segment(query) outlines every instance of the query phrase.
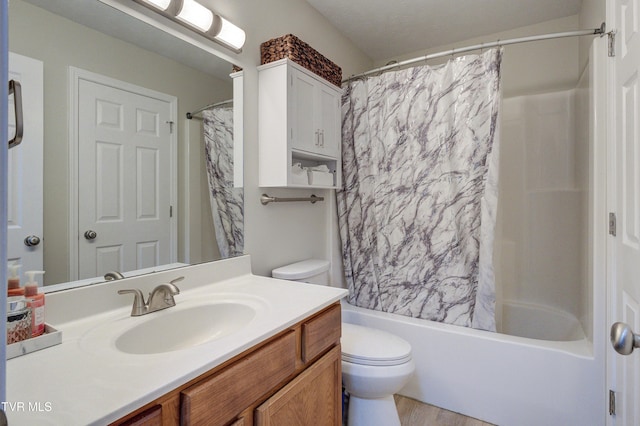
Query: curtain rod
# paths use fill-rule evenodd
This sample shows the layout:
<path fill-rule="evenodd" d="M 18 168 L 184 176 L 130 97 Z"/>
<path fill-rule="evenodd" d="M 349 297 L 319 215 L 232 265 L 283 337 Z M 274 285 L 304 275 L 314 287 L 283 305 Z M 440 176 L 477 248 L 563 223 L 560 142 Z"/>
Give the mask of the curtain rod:
<path fill-rule="evenodd" d="M 342 81 L 344 83 L 373 74 L 386 71 L 398 67 L 432 59 L 482 49 L 509 45 L 533 41 L 545 40 L 559 38 L 580 36 L 593 35 L 598 35 L 603 36 L 605 33 L 605 22 L 599 28 L 547 34 L 503 40 L 498 40 L 494 42 L 482 43 L 460 48 L 456 48 L 441 52 L 426 55 L 383 66 L 360 74 L 354 75 Z"/>
<path fill-rule="evenodd" d="M 201 112 L 215 107 L 233 103 L 233 99 L 207 105 L 203 107 L 192 112 L 187 112 L 186 114 L 186 118 L 188 119 L 192 119 L 194 118 L 198 119 L 202 119 L 199 117 L 195 117 L 195 115 Z"/>

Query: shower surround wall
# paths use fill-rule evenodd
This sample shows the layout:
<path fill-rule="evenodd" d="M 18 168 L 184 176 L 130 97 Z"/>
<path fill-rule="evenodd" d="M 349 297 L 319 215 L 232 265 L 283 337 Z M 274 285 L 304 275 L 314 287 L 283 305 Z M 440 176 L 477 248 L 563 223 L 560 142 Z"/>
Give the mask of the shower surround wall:
<path fill-rule="evenodd" d="M 511 98 L 503 100 L 503 113 L 497 233 L 496 268 L 498 306 L 527 305 L 534 308 L 555 310 L 583 320 L 583 328 L 587 329 L 584 319 L 583 295 L 586 290 L 586 278 L 584 273 L 586 252 L 582 249 L 586 244 L 585 232 L 586 210 L 586 183 L 588 152 L 587 138 L 582 130 L 580 139 L 576 137 L 576 98 L 578 89 Z M 496 308 L 498 331 L 513 335 L 508 319 L 508 311 Z M 588 123 L 583 123 L 577 129 L 588 129 Z"/>

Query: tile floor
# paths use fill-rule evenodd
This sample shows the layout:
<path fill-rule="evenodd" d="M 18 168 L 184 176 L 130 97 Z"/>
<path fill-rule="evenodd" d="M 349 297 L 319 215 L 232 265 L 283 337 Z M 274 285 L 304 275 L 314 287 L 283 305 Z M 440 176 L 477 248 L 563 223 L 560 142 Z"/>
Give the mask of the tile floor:
<path fill-rule="evenodd" d="M 398 395 L 394 395 L 402 426 L 494 426 L 485 422 L 453 412 L 430 405 L 422 403 L 413 399 Z"/>

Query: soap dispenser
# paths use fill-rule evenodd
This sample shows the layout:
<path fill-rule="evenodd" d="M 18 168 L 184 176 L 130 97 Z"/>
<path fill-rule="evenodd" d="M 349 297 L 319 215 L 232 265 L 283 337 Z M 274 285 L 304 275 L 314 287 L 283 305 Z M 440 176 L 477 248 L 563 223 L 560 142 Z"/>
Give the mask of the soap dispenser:
<path fill-rule="evenodd" d="M 14 261 L 8 263 L 9 276 L 8 281 L 8 296 L 24 296 L 25 292 L 24 288 L 20 288 L 20 280 L 19 276 L 17 272 L 22 265 L 18 264 Z"/>
<path fill-rule="evenodd" d="M 45 271 L 28 271 L 25 273 L 28 277 L 28 281 L 25 285 L 24 292 L 25 290 L 25 297 L 28 301 L 28 305 L 31 310 L 32 328 L 32 337 L 41 336 L 45 330 L 45 305 L 44 294 L 38 292 L 39 285 L 35 280 L 35 275 L 43 275 Z"/>

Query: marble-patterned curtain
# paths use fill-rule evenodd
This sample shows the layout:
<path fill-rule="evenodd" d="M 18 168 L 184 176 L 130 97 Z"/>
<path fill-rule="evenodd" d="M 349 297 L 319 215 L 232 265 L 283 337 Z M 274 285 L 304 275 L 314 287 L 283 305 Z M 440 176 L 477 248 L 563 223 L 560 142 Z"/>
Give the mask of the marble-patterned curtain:
<path fill-rule="evenodd" d="M 233 106 L 219 106 L 203 112 L 205 149 L 206 154 L 205 159 L 208 177 L 211 208 L 215 234 L 221 257 L 226 258 L 243 254 L 244 246 L 244 219 L 243 187 L 234 187 L 233 138 Z"/>
<path fill-rule="evenodd" d="M 339 221 L 344 268 L 349 289 L 349 302 L 361 307 L 453 324 L 495 331 L 495 282 L 492 262 L 497 194 L 499 109 L 501 101 L 500 82 L 501 49 L 492 49 L 481 54 L 455 58 L 440 66 L 420 66 L 351 82 L 345 86 L 342 101 L 343 189 L 337 193 Z"/>

